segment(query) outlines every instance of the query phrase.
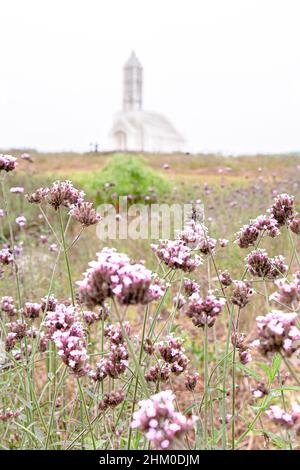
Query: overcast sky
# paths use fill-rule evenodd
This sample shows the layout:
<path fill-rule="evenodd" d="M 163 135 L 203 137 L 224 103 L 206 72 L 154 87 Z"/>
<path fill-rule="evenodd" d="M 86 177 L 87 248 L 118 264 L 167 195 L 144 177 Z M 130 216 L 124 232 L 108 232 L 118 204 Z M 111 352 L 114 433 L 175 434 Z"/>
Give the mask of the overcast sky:
<path fill-rule="evenodd" d="M 114 113 L 122 107 L 122 66 L 134 48 L 144 68 L 144 109 L 164 113 L 187 139 L 187 151 L 218 151 L 240 153 L 300 151 L 300 0 L 7 0 L 0 3 L 0 147 L 32 147 L 41 150 L 88 150 L 90 142 L 98 141 L 101 149 L 107 147 L 108 135 Z"/>

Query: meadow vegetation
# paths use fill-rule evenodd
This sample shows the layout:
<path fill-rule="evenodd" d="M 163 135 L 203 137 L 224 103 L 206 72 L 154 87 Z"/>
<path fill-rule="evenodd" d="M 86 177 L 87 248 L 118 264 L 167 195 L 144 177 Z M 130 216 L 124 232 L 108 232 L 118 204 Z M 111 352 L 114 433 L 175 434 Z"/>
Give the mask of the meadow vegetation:
<path fill-rule="evenodd" d="M 13 157 L 0 156 L 0 313 L 1 317 L 0 394 L 1 449 L 265 449 L 299 449 L 300 437 L 300 333 L 299 329 L 300 269 L 299 239 L 300 223 L 297 213 L 300 206 L 300 158 L 296 155 L 225 157 L 217 155 L 196 155 L 61 154 L 41 154 L 31 150 L 30 156 L 19 151 L 6 151 Z M 117 205 L 119 196 L 126 196 L 131 203 L 204 203 L 205 221 L 193 213 L 184 230 L 165 240 L 100 240 L 96 233 L 98 205 L 108 202 Z"/>

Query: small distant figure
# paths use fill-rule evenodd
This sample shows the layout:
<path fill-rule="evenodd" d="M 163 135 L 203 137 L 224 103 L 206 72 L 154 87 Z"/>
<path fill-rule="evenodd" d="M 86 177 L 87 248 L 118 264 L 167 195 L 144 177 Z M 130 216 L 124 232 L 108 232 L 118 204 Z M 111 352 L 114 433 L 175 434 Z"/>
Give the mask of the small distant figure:
<path fill-rule="evenodd" d="M 90 152 L 97 153 L 98 153 L 98 142 L 92 143 L 94 142 L 90 143 Z"/>

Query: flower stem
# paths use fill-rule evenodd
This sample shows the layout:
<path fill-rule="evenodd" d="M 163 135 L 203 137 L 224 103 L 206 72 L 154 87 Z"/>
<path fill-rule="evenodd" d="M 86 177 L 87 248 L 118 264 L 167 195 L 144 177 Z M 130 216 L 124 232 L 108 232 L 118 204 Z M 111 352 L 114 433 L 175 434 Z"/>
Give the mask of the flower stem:
<path fill-rule="evenodd" d="M 131 412 L 130 419 L 128 435 L 128 440 L 127 449 L 130 450 L 131 439 L 132 435 L 132 429 L 131 424 L 130 426 L 133 417 L 133 413 L 134 413 L 137 394 L 139 379 L 138 375 L 136 375 L 134 394 Z M 139 357 L 139 365 L 141 365 L 141 362 L 143 353 L 143 349 L 145 333 L 147 321 L 149 306 L 147 305 L 145 309 L 144 319 L 143 326 L 141 341 Z"/>
<path fill-rule="evenodd" d="M 66 248 L 65 234 L 63 226 L 62 217 L 61 212 L 59 207 L 58 209 L 59 219 L 61 232 L 62 242 L 65 259 L 67 269 L 69 284 L 72 302 L 73 307 L 75 304 L 75 298 L 72 280 L 70 265 L 69 260 L 67 246 Z"/>

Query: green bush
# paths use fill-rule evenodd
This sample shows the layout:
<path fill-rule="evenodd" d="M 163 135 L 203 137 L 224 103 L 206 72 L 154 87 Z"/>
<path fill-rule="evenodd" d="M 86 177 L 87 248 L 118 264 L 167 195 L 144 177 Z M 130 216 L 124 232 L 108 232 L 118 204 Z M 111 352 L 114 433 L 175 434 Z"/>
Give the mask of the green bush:
<path fill-rule="evenodd" d="M 110 161 L 99 174 L 94 174 L 91 184 L 91 189 L 97 192 L 96 203 L 114 201 L 116 197 L 132 195 L 134 202 L 150 201 L 163 199 L 171 191 L 171 185 L 163 176 L 158 174 L 146 165 L 142 157 L 124 154 L 115 154 Z"/>

